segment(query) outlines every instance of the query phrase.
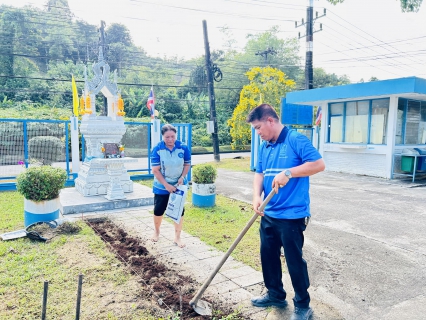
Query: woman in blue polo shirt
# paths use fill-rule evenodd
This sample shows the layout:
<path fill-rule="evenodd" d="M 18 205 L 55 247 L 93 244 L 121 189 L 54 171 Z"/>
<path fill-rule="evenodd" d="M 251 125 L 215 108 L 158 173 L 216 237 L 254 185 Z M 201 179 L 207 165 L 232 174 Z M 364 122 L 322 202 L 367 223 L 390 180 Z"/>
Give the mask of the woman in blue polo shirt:
<path fill-rule="evenodd" d="M 170 194 L 176 191 L 176 186 L 189 183 L 185 177 L 189 171 L 191 164 L 191 155 L 187 146 L 183 145 L 180 141 L 176 140 L 176 128 L 170 124 L 166 124 L 161 128 L 162 140 L 158 145 L 153 148 L 151 159 L 152 170 L 154 175 L 153 194 L 154 192 L 154 233 L 151 240 L 155 242 L 159 239 L 161 223 L 167 206 Z M 174 243 L 181 248 L 185 246 L 181 239 L 181 233 L 183 221 L 183 213 L 179 224 L 175 224 L 175 230 Z"/>

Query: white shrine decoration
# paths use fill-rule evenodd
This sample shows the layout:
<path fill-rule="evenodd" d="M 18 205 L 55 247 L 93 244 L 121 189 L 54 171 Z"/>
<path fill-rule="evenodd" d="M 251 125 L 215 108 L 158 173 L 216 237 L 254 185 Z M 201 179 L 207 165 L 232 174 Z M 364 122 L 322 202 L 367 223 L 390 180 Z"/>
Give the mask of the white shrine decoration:
<path fill-rule="evenodd" d="M 119 144 L 126 130 L 124 123 L 124 105 L 117 87 L 117 76 L 115 71 L 114 76 L 114 83 L 110 82 L 109 78 L 110 70 L 108 63 L 104 60 L 102 46 L 99 50 L 98 62 L 94 63 L 92 67 L 94 74 L 93 80 L 89 81 L 87 75 L 87 71 L 85 68 L 85 85 L 83 95 L 80 100 L 80 114 L 82 114 L 82 119 L 80 127 L 80 131 L 84 137 L 87 148 L 85 158 L 81 167 L 75 180 L 75 187 L 82 195 L 87 196 L 106 195 L 107 200 L 116 200 L 125 198 L 124 193 L 133 192 L 133 184 L 127 171 L 124 166 L 124 162 L 137 162 L 137 159 L 127 158 L 115 158 L 105 159 L 103 148 L 104 144 Z M 100 92 L 107 98 L 107 115 L 97 115 L 95 106 L 96 96 Z"/>

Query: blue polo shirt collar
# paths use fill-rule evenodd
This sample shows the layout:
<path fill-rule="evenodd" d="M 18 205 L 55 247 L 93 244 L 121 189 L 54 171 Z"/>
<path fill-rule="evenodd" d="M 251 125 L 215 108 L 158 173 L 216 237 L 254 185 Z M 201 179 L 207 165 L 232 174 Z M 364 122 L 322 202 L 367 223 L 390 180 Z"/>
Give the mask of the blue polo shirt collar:
<path fill-rule="evenodd" d="M 173 152 L 176 148 L 180 148 L 181 146 L 181 142 L 177 140 L 175 142 L 174 148 L 170 151 Z M 160 149 L 168 149 L 169 151 L 171 150 L 167 148 L 164 141 L 161 141 L 160 144 Z"/>
<path fill-rule="evenodd" d="M 269 140 L 266 144 L 266 148 L 273 146 L 279 143 L 283 143 L 285 141 L 287 134 L 289 130 L 285 125 L 281 132 L 277 140 L 276 141 L 272 143 Z"/>

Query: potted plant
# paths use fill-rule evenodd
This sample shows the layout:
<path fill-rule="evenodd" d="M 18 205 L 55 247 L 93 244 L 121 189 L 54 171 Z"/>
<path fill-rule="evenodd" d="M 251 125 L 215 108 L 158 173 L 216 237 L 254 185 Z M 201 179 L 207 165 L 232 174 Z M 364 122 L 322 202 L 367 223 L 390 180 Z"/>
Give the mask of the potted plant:
<path fill-rule="evenodd" d="M 25 227 L 37 222 L 44 221 L 50 221 L 59 218 L 59 209 L 60 205 L 59 198 L 59 192 L 64 186 L 67 176 L 65 169 L 50 167 L 52 166 L 35 166 L 27 169 L 17 176 L 17 191 L 24 196 L 24 223 Z"/>
<path fill-rule="evenodd" d="M 215 205 L 216 191 L 216 187 L 214 183 L 217 176 L 217 169 L 210 164 L 200 164 L 192 167 L 192 202 L 194 206 L 201 207 L 211 207 Z"/>

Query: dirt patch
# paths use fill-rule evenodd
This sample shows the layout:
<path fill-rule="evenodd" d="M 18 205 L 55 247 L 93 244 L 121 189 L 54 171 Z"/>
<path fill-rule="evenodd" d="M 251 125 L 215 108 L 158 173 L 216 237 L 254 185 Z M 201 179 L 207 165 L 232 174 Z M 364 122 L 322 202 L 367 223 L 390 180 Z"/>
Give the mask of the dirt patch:
<path fill-rule="evenodd" d="M 66 221 L 59 225 L 58 226 L 52 225 L 46 222 L 42 222 L 29 226 L 26 231 L 28 232 L 27 236 L 32 239 L 35 240 L 49 241 L 56 236 L 62 234 L 66 234 L 70 235 L 72 234 L 76 234 L 82 229 L 78 224 Z"/>
<path fill-rule="evenodd" d="M 141 286 L 143 289 L 141 293 L 141 299 L 145 301 L 145 307 L 150 308 L 151 314 L 159 314 L 159 309 L 170 314 L 179 314 L 180 319 L 212 319 L 212 317 L 202 316 L 198 315 L 189 304 L 199 287 L 199 284 L 189 277 L 180 275 L 177 271 L 172 270 L 156 259 L 145 247 L 141 245 L 139 239 L 131 236 L 125 231 L 107 219 L 91 219 L 86 222 L 99 234 L 103 241 L 109 244 L 111 249 L 117 257 L 119 259 L 125 262 L 130 272 L 140 278 Z M 234 312 L 225 307 L 208 301 L 212 304 L 215 319 L 219 319 L 224 318 Z M 234 315 L 232 319 L 243 319 L 242 317 Z M 146 306 L 146 301 L 150 301 L 150 305 Z"/>

